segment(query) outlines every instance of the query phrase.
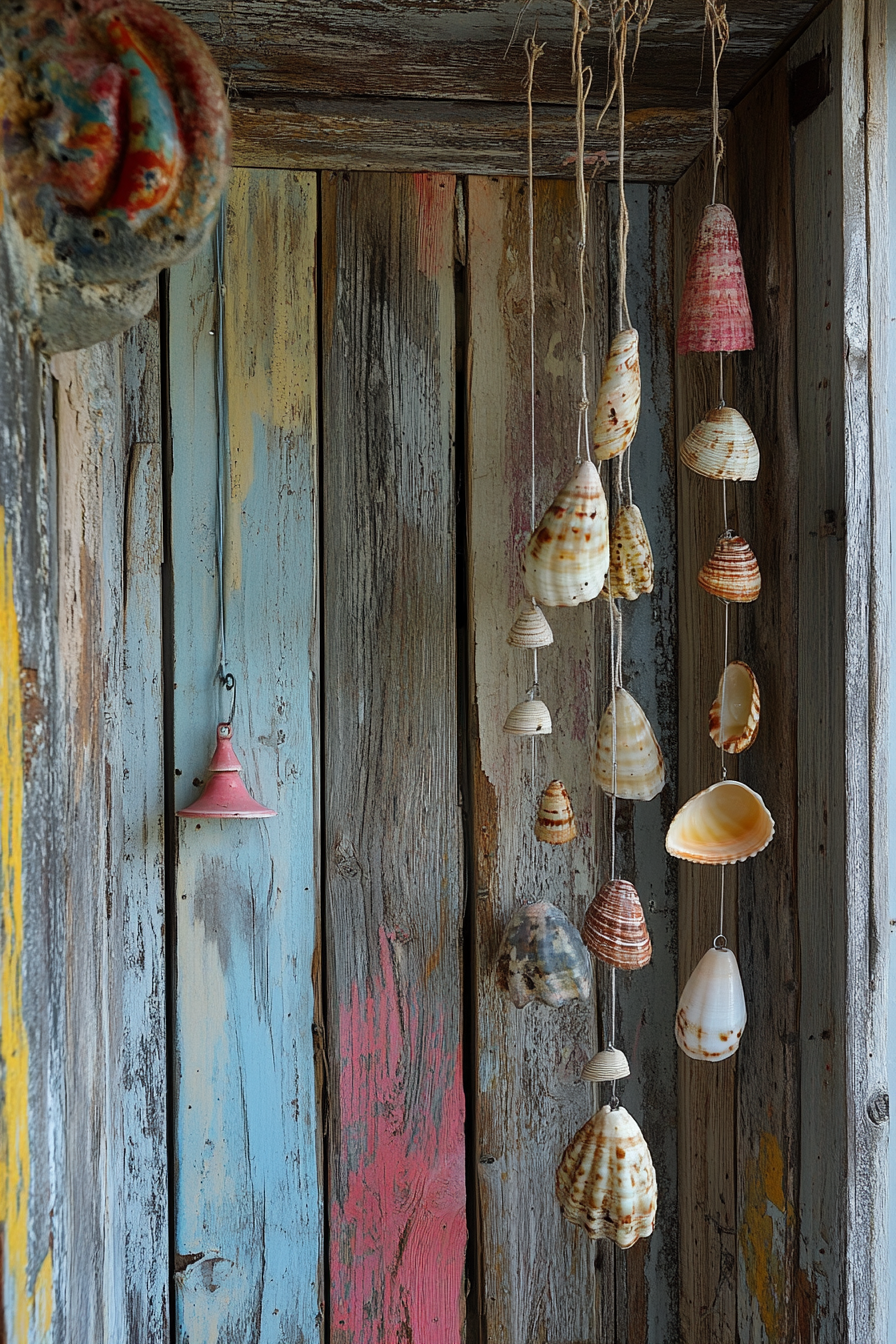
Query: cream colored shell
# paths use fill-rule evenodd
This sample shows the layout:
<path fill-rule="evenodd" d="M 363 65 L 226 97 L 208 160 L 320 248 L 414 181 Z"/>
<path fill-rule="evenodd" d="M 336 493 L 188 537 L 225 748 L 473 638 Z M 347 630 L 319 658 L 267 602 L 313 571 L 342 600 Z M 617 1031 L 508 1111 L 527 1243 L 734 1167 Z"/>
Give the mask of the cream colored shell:
<path fill-rule="evenodd" d="M 675 1032 L 678 1045 L 689 1057 L 699 1060 L 714 1062 L 727 1058 L 738 1049 L 747 1020 L 747 1011 L 741 978 L 735 956 L 729 949 L 712 947 L 703 957 L 688 980 L 680 999 L 676 1017 Z"/>
<path fill-rule="evenodd" d="M 598 596 L 609 566 L 609 536 L 607 504 L 597 467 L 592 462 L 583 461 L 547 510 L 528 541 L 523 554 L 521 566 L 525 588 L 536 601 L 548 606 L 576 606 Z"/>
<path fill-rule="evenodd" d="M 713 785 L 694 796 L 679 809 L 666 835 L 666 849 L 672 855 L 695 863 L 714 864 L 731 864 L 753 857 L 767 847 L 774 834 L 774 822 L 761 797 L 739 781 L 727 780 Z"/>
<path fill-rule="evenodd" d="M 556 1175 L 556 1194 L 566 1219 L 584 1229 L 591 1240 L 607 1239 L 624 1248 L 653 1233 L 657 1204 L 657 1182 L 651 1155 L 639 1127 L 625 1108 L 607 1106 L 601 1108 L 577 1133 L 564 1152 Z"/>
<path fill-rule="evenodd" d="M 550 713 L 544 702 L 536 698 L 527 698 L 512 709 L 505 720 L 504 731 L 510 734 L 522 736 L 548 735 L 552 730 L 552 722 Z"/>
<path fill-rule="evenodd" d="M 610 566 L 602 595 L 633 601 L 641 594 L 653 592 L 654 583 L 654 563 L 649 539 L 640 510 L 637 505 L 628 505 L 619 510 L 614 521 L 610 537 Z"/>
<path fill-rule="evenodd" d="M 758 474 L 760 459 L 758 444 L 748 423 L 736 409 L 725 405 L 712 410 L 691 432 L 682 445 L 680 455 L 684 464 L 697 474 L 712 479 L 754 481 Z"/>
<path fill-rule="evenodd" d="M 539 606 L 529 600 L 523 603 L 507 637 L 508 644 L 518 647 L 529 648 L 547 647 L 553 643 L 553 634 L 551 628 Z"/>
<path fill-rule="evenodd" d="M 739 754 L 752 746 L 758 732 L 760 715 L 760 698 L 758 684 L 752 671 L 746 663 L 734 661 L 727 666 L 720 679 L 717 696 L 711 707 L 709 717 L 709 732 L 714 743 L 730 754 Z"/>
<path fill-rule="evenodd" d="M 608 460 L 625 451 L 636 434 L 641 404 L 641 384 L 638 349 L 638 333 L 631 328 L 620 331 L 614 338 L 606 359 L 594 417 L 592 423 L 593 451 L 598 460 Z"/>
<path fill-rule="evenodd" d="M 534 828 L 535 837 L 542 842 L 558 845 L 566 843 L 576 838 L 577 832 L 577 825 L 568 793 L 560 780 L 553 780 L 547 786 L 542 795 Z"/>
<path fill-rule="evenodd" d="M 624 1053 L 611 1046 L 594 1055 L 583 1067 L 581 1078 L 585 1081 L 603 1082 L 620 1080 L 630 1076 L 630 1066 Z"/>
<path fill-rule="evenodd" d="M 592 776 L 605 793 L 612 795 L 614 783 L 613 770 L 613 723 L 616 718 L 616 768 L 615 791 L 618 798 L 647 801 L 657 796 L 665 784 L 665 770 L 662 753 L 647 716 L 630 693 L 620 687 L 604 713 L 598 729 L 592 763 Z"/>

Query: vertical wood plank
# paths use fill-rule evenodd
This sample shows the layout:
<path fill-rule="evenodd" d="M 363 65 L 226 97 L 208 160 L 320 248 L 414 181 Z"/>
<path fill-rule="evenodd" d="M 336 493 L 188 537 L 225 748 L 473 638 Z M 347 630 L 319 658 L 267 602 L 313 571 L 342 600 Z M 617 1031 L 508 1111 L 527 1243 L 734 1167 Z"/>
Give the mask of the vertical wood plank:
<path fill-rule="evenodd" d="M 454 461 L 454 178 L 328 174 L 322 180 L 325 585 L 326 791 L 331 1324 L 331 1344 L 390 1343 L 398 1338 L 419 1344 L 457 1344 L 463 1328 L 463 1270 L 466 1235 L 461 1030 L 462 863 L 457 772 Z"/>
<path fill-rule="evenodd" d="M 226 484 L 225 563 L 229 663 L 239 683 L 234 740 L 248 789 L 279 812 L 270 821 L 181 822 L 177 857 L 176 1336 L 182 1341 L 239 1338 L 258 1344 L 319 1338 L 319 1269 L 322 1217 L 318 1169 L 318 1112 L 314 1071 L 315 983 L 319 963 L 316 814 L 318 683 L 316 588 L 316 179 L 310 174 L 245 171 L 234 172 L 227 208 L 226 266 L 231 468 Z M 214 298 L 210 248 L 171 277 L 169 338 L 173 443 L 174 715 L 177 806 L 190 802 L 207 769 L 216 723 L 230 710 L 214 684 L 218 659 L 215 560 Z"/>

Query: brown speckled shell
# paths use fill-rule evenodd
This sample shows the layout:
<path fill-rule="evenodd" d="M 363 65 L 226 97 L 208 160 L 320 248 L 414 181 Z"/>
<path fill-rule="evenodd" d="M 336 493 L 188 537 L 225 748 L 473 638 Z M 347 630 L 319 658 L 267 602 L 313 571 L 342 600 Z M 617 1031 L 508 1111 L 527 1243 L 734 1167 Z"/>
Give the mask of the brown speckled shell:
<path fill-rule="evenodd" d="M 617 879 L 604 882 L 586 912 L 582 927 L 583 942 L 600 961 L 620 969 L 638 969 L 649 963 L 652 953 L 651 943 L 638 893 L 632 884 L 624 880 Z"/>
<path fill-rule="evenodd" d="M 555 1187 L 557 1197 L 566 1219 L 584 1229 L 590 1240 L 607 1239 L 626 1249 L 653 1232 L 657 1206 L 657 1185 L 654 1165 L 644 1137 L 631 1115 L 621 1105 L 614 1109 L 607 1104 L 582 1126 L 565 1150 L 557 1171 Z"/>
<path fill-rule="evenodd" d="M 566 843 L 576 838 L 577 834 L 576 822 L 569 796 L 561 780 L 552 780 L 545 789 L 540 801 L 534 832 L 537 839 L 544 842 L 557 845 Z"/>
<path fill-rule="evenodd" d="M 754 481 L 757 477 L 760 463 L 759 447 L 751 429 L 744 417 L 734 407 L 722 406 L 710 411 L 691 432 L 682 445 L 680 452 L 682 462 L 697 474 L 710 479 Z"/>
<path fill-rule="evenodd" d="M 680 1048 L 691 1058 L 708 1062 L 717 1062 L 729 1057 L 738 1049 L 747 1020 L 747 1012 L 742 983 L 736 959 L 730 949 L 713 947 L 703 957 L 689 978 L 680 998 L 676 1016 L 675 1033 Z"/>
<path fill-rule="evenodd" d="M 761 577 L 758 564 L 750 547 L 742 537 L 727 533 L 719 538 L 712 556 L 705 562 L 698 573 L 697 582 L 705 591 L 723 601 L 742 603 L 752 602 L 758 597 L 761 589 Z"/>
<path fill-rule="evenodd" d="M 614 521 L 610 537 L 610 565 L 604 589 L 601 595 L 633 601 L 642 593 L 652 593 L 654 584 L 654 563 L 649 539 L 640 510 L 637 505 L 628 505 L 619 510 Z"/>
<path fill-rule="evenodd" d="M 575 606 L 598 597 L 609 563 L 609 533 L 607 504 L 597 467 L 590 461 L 580 463 L 573 476 L 556 496 L 527 542 L 521 564 L 525 588 L 536 601 L 548 606 Z"/>
<path fill-rule="evenodd" d="M 608 460 L 625 451 L 636 434 L 641 404 L 641 384 L 638 347 L 638 332 L 630 328 L 619 331 L 613 339 L 606 359 L 594 417 L 592 423 L 593 451 L 597 460 Z"/>

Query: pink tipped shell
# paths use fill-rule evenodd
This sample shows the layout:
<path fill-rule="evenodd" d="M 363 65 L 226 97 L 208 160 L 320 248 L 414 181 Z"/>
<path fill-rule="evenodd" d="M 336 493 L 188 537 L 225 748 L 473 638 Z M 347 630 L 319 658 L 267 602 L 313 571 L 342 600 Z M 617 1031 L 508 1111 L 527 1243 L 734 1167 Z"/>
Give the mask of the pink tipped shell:
<path fill-rule="evenodd" d="M 521 603 L 521 609 L 512 626 L 507 639 L 508 644 L 516 647 L 531 648 L 547 647 L 553 643 L 553 633 L 540 607 L 530 602 Z"/>
<path fill-rule="evenodd" d="M 612 342 L 606 359 L 592 427 L 593 439 L 593 451 L 598 460 L 608 460 L 625 451 L 629 446 L 637 430 L 641 403 L 641 385 L 638 348 L 639 340 L 637 331 L 629 328 L 618 332 Z"/>
<path fill-rule="evenodd" d="M 637 891 L 631 883 L 618 879 L 605 882 L 589 906 L 582 925 L 583 942 L 598 959 L 619 969 L 638 969 L 649 963 L 652 953 L 652 946 Z"/>
<path fill-rule="evenodd" d="M 740 862 L 755 856 L 767 847 L 774 835 L 774 821 L 761 796 L 737 780 L 726 780 L 715 784 L 695 795 L 679 809 L 668 830 L 665 843 L 667 851 L 674 856 L 694 863 L 719 865 Z"/>
<path fill-rule="evenodd" d="M 687 271 L 680 309 L 676 343 L 678 354 L 693 352 L 727 352 L 753 349 L 755 344 L 751 309 L 745 281 L 737 228 L 732 212 L 725 205 L 709 205 L 705 208 Z"/>
<path fill-rule="evenodd" d="M 703 565 L 697 575 L 697 582 L 705 591 L 723 601 L 739 603 L 748 603 L 756 600 L 761 590 L 761 577 L 757 561 L 750 547 L 742 537 L 726 533 L 719 538 L 712 556 Z"/>
<path fill-rule="evenodd" d="M 730 754 L 738 754 L 746 750 L 753 744 L 758 732 L 760 717 L 760 696 L 757 680 L 748 665 L 739 661 L 731 661 L 720 678 L 717 696 L 711 707 L 709 717 L 709 732 L 714 743 Z"/>
<path fill-rule="evenodd" d="M 574 474 L 549 506 L 525 547 L 521 565 L 525 588 L 536 601 L 548 606 L 575 606 L 598 597 L 609 563 L 609 533 L 607 504 L 597 467 L 590 461 L 580 463 Z"/>
<path fill-rule="evenodd" d="M 639 1238 L 649 1236 L 655 1225 L 657 1202 L 656 1174 L 649 1150 L 639 1127 L 624 1107 L 606 1105 L 582 1126 L 565 1150 L 556 1174 L 556 1194 L 565 1217 L 574 1224 L 583 1228 L 590 1240 L 609 1239 L 624 1249 L 632 1246 Z"/>
<path fill-rule="evenodd" d="M 535 837 L 542 842 L 559 845 L 577 838 L 577 826 L 569 796 L 561 780 L 552 780 L 542 794 L 534 829 Z"/>
<path fill-rule="evenodd" d="M 757 442 L 746 420 L 735 408 L 722 406 L 710 411 L 691 432 L 681 447 L 680 456 L 685 465 L 697 474 L 710 479 L 754 481 L 758 475 L 760 456 Z"/>

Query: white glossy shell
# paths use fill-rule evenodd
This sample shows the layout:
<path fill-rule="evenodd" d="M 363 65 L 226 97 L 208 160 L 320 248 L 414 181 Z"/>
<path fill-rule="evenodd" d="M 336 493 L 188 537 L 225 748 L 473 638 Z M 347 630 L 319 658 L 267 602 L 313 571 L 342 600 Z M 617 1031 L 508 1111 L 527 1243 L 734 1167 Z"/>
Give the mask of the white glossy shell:
<path fill-rule="evenodd" d="M 711 479 L 754 481 L 758 474 L 760 459 L 759 448 L 750 426 L 741 414 L 733 407 L 723 406 L 712 410 L 691 432 L 682 445 L 680 453 L 682 461 L 697 474 Z"/>
<path fill-rule="evenodd" d="M 636 434 L 641 404 L 641 386 L 637 331 L 630 328 L 619 331 L 613 339 L 605 363 L 592 425 L 593 451 L 598 460 L 607 460 L 625 451 Z"/>
<path fill-rule="evenodd" d="M 523 603 L 508 635 L 507 642 L 512 646 L 528 648 L 547 647 L 553 643 L 553 633 L 540 607 L 530 601 Z"/>
<path fill-rule="evenodd" d="M 544 702 L 539 699 L 531 699 L 527 698 L 512 709 L 505 720 L 504 731 L 513 735 L 524 736 L 546 735 L 552 732 L 552 722 L 550 713 Z"/>
<path fill-rule="evenodd" d="M 613 1047 L 609 1047 L 594 1055 L 584 1066 L 581 1075 L 583 1080 L 599 1082 L 619 1080 L 630 1076 L 630 1066 L 624 1053 Z"/>
<path fill-rule="evenodd" d="M 566 1219 L 584 1229 L 590 1239 L 609 1239 L 624 1249 L 651 1234 L 655 1224 L 657 1201 L 656 1174 L 650 1153 L 639 1127 L 625 1108 L 607 1106 L 601 1108 L 577 1133 L 564 1152 L 556 1175 L 556 1194 Z"/>
<path fill-rule="evenodd" d="M 548 606 L 575 606 L 599 596 L 609 564 L 609 536 L 607 504 L 597 468 L 593 462 L 583 461 L 552 503 L 527 542 L 521 564 L 525 588 L 536 601 Z"/>
<path fill-rule="evenodd" d="M 760 715 L 760 698 L 758 684 L 752 671 L 747 664 L 739 661 L 731 661 L 720 679 L 717 695 L 711 707 L 709 717 L 709 733 L 716 746 L 721 746 L 728 754 L 739 754 L 751 746 L 758 734 Z"/>
<path fill-rule="evenodd" d="M 734 954 L 727 948 L 711 948 L 703 957 L 688 980 L 680 999 L 676 1017 L 675 1032 L 677 1041 L 684 1053 L 694 1059 L 713 1062 L 727 1058 L 738 1049 L 747 1020 L 746 1004 L 739 970 Z"/>
<path fill-rule="evenodd" d="M 774 834 L 774 822 L 761 797 L 739 781 L 727 780 L 715 784 L 695 795 L 680 808 L 672 822 L 666 837 L 666 849 L 672 855 L 695 863 L 714 864 L 731 864 L 753 857 L 767 847 Z"/>
<path fill-rule="evenodd" d="M 620 687 L 604 713 L 598 729 L 592 763 L 592 776 L 606 794 L 613 794 L 613 723 L 616 718 L 616 796 L 620 798 L 647 801 L 657 796 L 665 784 L 665 771 L 662 753 L 647 716 L 629 692 Z"/>

